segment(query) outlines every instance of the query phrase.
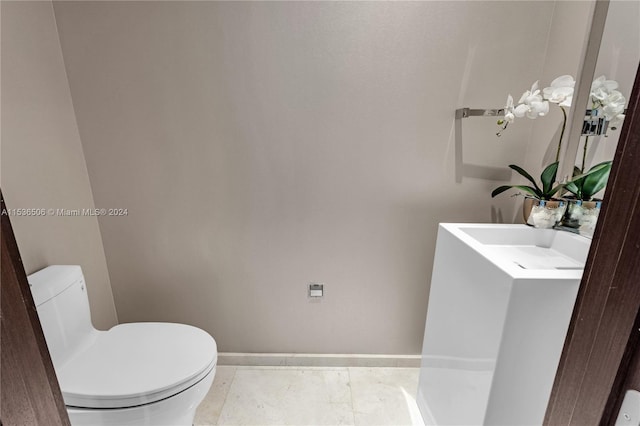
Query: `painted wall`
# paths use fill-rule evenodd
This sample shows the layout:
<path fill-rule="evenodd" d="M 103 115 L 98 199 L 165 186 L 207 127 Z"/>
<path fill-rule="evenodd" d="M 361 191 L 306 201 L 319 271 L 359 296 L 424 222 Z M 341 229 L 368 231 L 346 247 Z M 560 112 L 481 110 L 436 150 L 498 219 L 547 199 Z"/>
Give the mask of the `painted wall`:
<path fill-rule="evenodd" d="M 55 2 L 60 40 L 97 207 L 128 209 L 128 216 L 99 218 L 119 317 L 122 322 L 151 320 L 187 322 L 205 328 L 217 338 L 221 352 L 420 353 L 437 226 L 442 221 L 486 222 L 512 219 L 514 202 L 508 197 L 492 200 L 488 193 L 500 183 L 470 178 L 455 184 L 453 118 L 456 107 L 495 108 L 503 106 L 508 92 L 529 86 L 543 71 L 554 2 Z M 465 162 L 498 166 L 523 160 L 533 125 L 528 122 L 499 140 L 493 118 L 465 121 Z M 311 281 L 325 282 L 326 296 L 320 303 L 308 302 L 305 286 Z"/>
<path fill-rule="evenodd" d="M 52 209 L 88 209 L 94 206 L 83 150 L 79 136 L 60 46 L 51 2 L 12 2 L 2 1 L 1 6 L 1 113 L 1 133 L 2 143 L 1 174 L 3 194 L 9 209 L 35 208 Z M 64 217 L 49 213 L 43 217 L 12 216 L 11 220 L 27 274 L 51 264 L 81 264 L 86 277 L 93 321 L 96 327 L 107 328 L 115 325 L 117 320 L 97 217 Z"/>

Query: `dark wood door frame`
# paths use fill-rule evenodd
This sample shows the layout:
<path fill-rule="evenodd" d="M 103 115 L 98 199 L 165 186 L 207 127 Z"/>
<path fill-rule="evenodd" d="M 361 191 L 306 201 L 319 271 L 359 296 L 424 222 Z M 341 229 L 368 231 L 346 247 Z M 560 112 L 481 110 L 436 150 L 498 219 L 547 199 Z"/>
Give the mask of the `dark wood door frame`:
<path fill-rule="evenodd" d="M 616 152 L 604 203 L 591 247 L 545 418 L 544 425 L 568 425 L 583 426 L 614 423 L 616 415 L 615 407 L 623 388 L 631 362 L 639 341 L 640 281 L 640 71 L 636 77 Z"/>
<path fill-rule="evenodd" d="M 1 343 L 0 360 L 0 423 L 6 426 L 19 425 L 49 425 L 53 426 L 70 424 L 55 372 L 41 327 L 9 218 L 1 191 L 0 190 L 1 252 L 1 301 L 0 318 L 1 328 L 0 339 Z"/>

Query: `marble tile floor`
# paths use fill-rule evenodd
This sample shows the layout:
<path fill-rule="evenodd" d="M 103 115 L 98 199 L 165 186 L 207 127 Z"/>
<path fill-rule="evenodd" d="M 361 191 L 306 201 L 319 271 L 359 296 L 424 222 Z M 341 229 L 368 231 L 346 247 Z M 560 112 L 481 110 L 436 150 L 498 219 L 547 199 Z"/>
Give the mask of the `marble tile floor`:
<path fill-rule="evenodd" d="M 419 372 L 419 368 L 313 367 L 270 367 L 218 366 L 214 383 L 204 401 L 199 405 L 194 426 L 217 425 L 273 426 L 350 425 L 375 426 L 389 425 L 396 426 L 424 426 L 415 401 Z"/>

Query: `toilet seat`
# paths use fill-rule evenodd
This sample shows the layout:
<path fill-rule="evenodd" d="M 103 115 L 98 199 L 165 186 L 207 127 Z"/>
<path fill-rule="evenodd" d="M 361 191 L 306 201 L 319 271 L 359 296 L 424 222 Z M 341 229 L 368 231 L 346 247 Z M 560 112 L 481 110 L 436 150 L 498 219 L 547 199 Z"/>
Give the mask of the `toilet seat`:
<path fill-rule="evenodd" d="M 133 407 L 158 401 L 172 396 L 196 384 L 215 368 L 217 360 L 217 349 L 215 341 L 209 334 L 198 328 L 182 324 L 164 323 L 133 323 L 118 325 L 107 331 L 95 332 L 85 348 L 59 368 L 57 374 L 66 406 L 85 408 L 120 408 Z"/>

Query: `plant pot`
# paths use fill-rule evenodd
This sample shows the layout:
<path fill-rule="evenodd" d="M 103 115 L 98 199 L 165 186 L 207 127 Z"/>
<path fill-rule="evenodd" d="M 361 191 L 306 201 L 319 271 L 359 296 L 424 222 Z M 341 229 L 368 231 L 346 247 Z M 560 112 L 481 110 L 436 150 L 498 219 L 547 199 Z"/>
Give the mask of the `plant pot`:
<path fill-rule="evenodd" d="M 584 236 L 592 237 L 602 204 L 602 200 L 587 201 L 571 199 L 567 199 L 567 208 L 562 221 L 562 226 L 574 230 Z"/>
<path fill-rule="evenodd" d="M 526 224 L 537 228 L 550 229 L 560 222 L 564 214 L 567 207 L 567 202 L 564 200 L 541 200 L 526 196 L 523 205 L 523 217 Z"/>

